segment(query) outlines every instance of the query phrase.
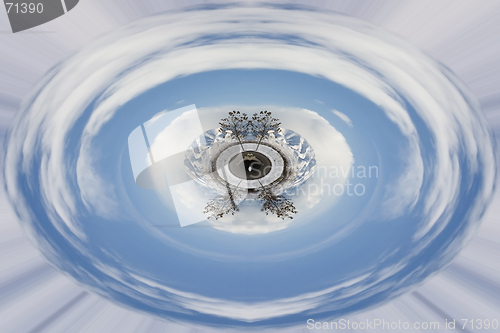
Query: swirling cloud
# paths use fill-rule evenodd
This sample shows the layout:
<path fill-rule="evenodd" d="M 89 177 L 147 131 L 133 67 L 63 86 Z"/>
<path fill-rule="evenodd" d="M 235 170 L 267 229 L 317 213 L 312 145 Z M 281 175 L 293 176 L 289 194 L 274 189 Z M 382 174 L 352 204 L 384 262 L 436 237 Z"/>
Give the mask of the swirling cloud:
<path fill-rule="evenodd" d="M 24 100 L 17 118 L 9 131 L 4 173 L 7 195 L 34 241 L 54 264 L 98 293 L 124 305 L 174 320 L 197 322 L 207 325 L 276 327 L 295 324 L 312 314 L 320 318 L 329 318 L 370 307 L 400 295 L 449 263 L 473 232 L 493 194 L 496 171 L 491 133 L 474 97 L 450 71 L 408 43 L 366 23 L 339 15 L 296 8 L 232 5 L 163 14 L 147 18 L 105 36 L 77 52 L 47 73 Z M 246 105 L 249 109 L 272 106 L 291 130 L 306 136 L 327 166 L 353 166 L 339 183 L 350 181 L 363 185 L 363 195 L 320 196 L 324 206 L 302 203 L 302 218 L 277 232 L 249 236 L 221 232 L 206 223 L 199 228 L 176 229 L 170 204 L 135 186 L 126 151 L 128 133 L 161 110 L 178 108 L 181 100 L 211 109 L 229 105 Z M 358 176 L 358 167 L 376 166 L 381 175 L 370 179 Z M 335 129 L 328 138 L 304 119 L 313 120 Z M 177 136 L 190 133 L 179 128 Z"/>

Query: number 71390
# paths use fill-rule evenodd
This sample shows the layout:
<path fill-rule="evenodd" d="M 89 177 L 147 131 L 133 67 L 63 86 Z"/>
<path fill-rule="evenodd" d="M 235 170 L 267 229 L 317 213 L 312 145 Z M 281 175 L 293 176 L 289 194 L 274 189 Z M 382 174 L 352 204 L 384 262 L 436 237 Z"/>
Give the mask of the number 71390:
<path fill-rule="evenodd" d="M 491 329 L 489 328 L 497 329 L 499 326 L 498 320 L 496 319 L 491 320 L 487 319 L 481 320 L 483 319 L 460 319 L 463 323 L 462 329 L 466 329 L 464 328 L 469 327 L 472 329 Z"/>
<path fill-rule="evenodd" d="M 43 11 L 43 4 L 41 3 L 6 3 L 7 8 L 7 12 L 8 14 L 12 12 L 17 14 L 18 13 L 24 14 L 27 13 L 42 13 Z"/>

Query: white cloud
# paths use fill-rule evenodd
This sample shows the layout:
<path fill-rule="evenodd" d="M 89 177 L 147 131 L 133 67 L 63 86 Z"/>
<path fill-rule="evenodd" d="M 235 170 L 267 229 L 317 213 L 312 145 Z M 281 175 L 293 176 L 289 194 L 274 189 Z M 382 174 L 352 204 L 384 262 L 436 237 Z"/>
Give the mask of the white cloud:
<path fill-rule="evenodd" d="M 200 313 L 238 320 L 250 323 L 283 316 L 297 314 L 305 311 L 314 309 L 331 301 L 328 294 L 345 289 L 349 294 L 340 293 L 339 299 L 357 294 L 368 285 L 374 285 L 373 281 L 367 282 L 369 274 L 359 276 L 320 291 L 307 293 L 292 297 L 263 302 L 246 302 L 226 301 L 197 294 L 179 291 L 147 278 L 130 273 L 130 274 L 138 283 L 132 286 L 145 294 L 152 297 L 156 297 L 154 289 L 165 291 L 171 294 L 175 303 L 180 305 L 184 308 L 196 311 Z"/>
<path fill-rule="evenodd" d="M 58 232 L 70 241 L 77 251 L 85 253 L 86 249 L 73 239 L 86 240 L 78 220 L 77 207 L 82 202 L 105 216 L 114 215 L 113 207 L 117 200 L 107 179 L 99 176 L 94 165 L 95 137 L 106 123 L 112 120 L 119 108 L 141 94 L 171 79 L 203 71 L 230 69 L 273 69 L 294 71 L 322 77 L 347 87 L 377 105 L 405 138 L 405 151 L 400 152 L 404 167 L 398 176 L 388 181 L 382 207 L 383 213 L 392 218 L 404 215 L 419 203 L 423 204 L 422 221 L 413 240 L 423 248 L 427 243 L 417 243 L 426 235 L 429 242 L 445 228 L 457 203 L 458 194 L 468 190 L 460 187 L 462 169 L 459 160 L 465 160 L 470 166 L 469 174 L 481 177 L 480 194 L 471 200 L 471 214 L 465 218 L 478 219 L 492 194 L 495 177 L 493 148 L 486 122 L 479 114 L 479 106 L 466 88 L 437 63 L 412 46 L 369 25 L 350 18 L 315 12 L 294 11 L 266 8 L 226 8 L 206 13 L 195 11 L 172 14 L 166 19 L 160 15 L 130 25 L 123 30 L 108 35 L 75 54 L 38 83 L 22 105 L 20 114 L 13 126 L 5 159 L 5 177 L 8 196 L 15 205 L 22 219 L 35 223 L 36 219 L 23 195 L 19 181 L 20 177 L 37 178 L 41 186 L 40 193 L 45 209 Z M 249 322 L 311 310 L 331 301 L 325 297 L 330 292 L 355 285 L 356 280 L 321 291 L 275 301 L 252 304 L 226 301 L 183 292 L 138 277 L 149 289 L 133 286 L 138 292 L 151 293 L 151 288 L 163 289 L 175 295 L 177 304 L 194 311 Z M 292 116 L 282 118 L 285 127 L 304 129 L 301 133 L 316 150 L 318 164 L 350 166 L 353 157 L 342 135 L 329 128 L 326 121 L 309 110 L 300 109 L 275 110 Z M 78 163 L 69 158 L 66 145 L 70 133 L 87 108 L 97 98 L 91 114 L 85 124 L 79 146 L 70 147 L 78 152 Z M 406 105 L 412 106 L 427 128 L 432 147 L 422 152 L 420 136 Z M 240 39 L 218 39 L 212 42 L 195 42 L 208 34 L 224 36 L 229 32 L 253 37 Z M 287 35 L 308 41 L 308 45 L 258 37 Z M 378 291 L 365 284 L 359 289 L 352 289 L 352 294 Z M 384 280 L 399 271 L 399 265 L 382 272 Z M 311 122 L 299 125 L 299 113 L 308 114 Z M 108 271 L 110 277 L 122 283 L 123 275 Z M 340 148 L 332 154 L 329 142 L 336 142 Z M 40 246 L 50 253 L 50 243 L 39 241 Z M 308 206 L 320 203 L 297 201 Z M 428 186 L 425 193 L 421 193 L 425 181 Z M 425 152 L 427 158 L 425 166 L 422 157 Z M 378 288 L 389 288 L 387 282 Z M 329 140 L 319 140 L 325 134 Z M 258 19 L 266 24 L 255 24 Z"/>
<path fill-rule="evenodd" d="M 347 124 L 351 127 L 353 127 L 351 119 L 345 114 L 337 110 L 333 109 L 330 111 L 335 114 L 337 116 Z"/>

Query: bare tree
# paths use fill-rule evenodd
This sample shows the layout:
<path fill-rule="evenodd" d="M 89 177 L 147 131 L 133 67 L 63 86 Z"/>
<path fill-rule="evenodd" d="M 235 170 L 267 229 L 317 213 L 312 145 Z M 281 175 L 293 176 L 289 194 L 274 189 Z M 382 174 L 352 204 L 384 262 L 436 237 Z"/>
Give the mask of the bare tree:
<path fill-rule="evenodd" d="M 239 210 L 235 201 L 238 196 L 237 192 L 237 188 L 233 191 L 227 183 L 226 186 L 227 192 L 223 195 L 219 195 L 213 199 L 210 200 L 202 213 L 206 214 L 208 219 L 212 218 L 217 220 L 223 217 L 228 214 L 234 215 L 234 213 L 239 211 Z"/>
<path fill-rule="evenodd" d="M 247 114 L 239 111 L 233 110 L 226 119 L 224 118 L 219 122 L 221 131 L 229 134 L 232 138 L 237 140 L 244 152 L 243 141 L 247 136 L 252 135 L 259 140 L 255 151 L 257 151 L 263 139 L 268 138 L 271 131 L 278 131 L 281 124 L 278 119 L 272 117 L 272 113 L 266 110 L 259 113 L 254 113 L 252 119 L 249 121 Z M 259 181 L 261 189 L 258 194 L 257 198 L 262 204 L 261 211 L 266 213 L 266 215 L 273 214 L 282 219 L 288 218 L 293 219 L 293 214 L 297 214 L 297 211 L 291 200 L 282 195 L 277 195 L 268 187 L 264 187 Z M 208 215 L 208 219 L 212 218 L 217 220 L 229 214 L 233 215 L 239 210 L 235 201 L 241 192 L 236 191 L 240 185 L 233 189 L 226 182 L 227 193 L 210 200 L 204 210 L 203 213 Z"/>
<path fill-rule="evenodd" d="M 260 111 L 260 113 L 254 113 L 252 119 L 250 123 L 251 129 L 253 133 L 259 141 L 256 150 L 257 151 L 260 145 L 262 140 L 269 137 L 269 131 L 278 131 L 281 124 L 277 118 L 273 118 L 271 112 L 266 110 L 264 111 Z"/>
<path fill-rule="evenodd" d="M 250 123 L 246 113 L 241 113 L 238 111 L 233 110 L 232 112 L 229 112 L 229 116 L 220 120 L 219 124 L 221 127 L 221 131 L 224 132 L 230 133 L 231 137 L 238 140 L 244 152 L 245 150 L 243 146 L 242 141 L 249 133 L 250 127 Z"/>
<path fill-rule="evenodd" d="M 290 199 L 286 199 L 284 195 L 276 195 L 268 188 L 266 188 L 261 184 L 262 189 L 258 195 L 258 199 L 262 202 L 262 207 L 261 211 L 266 213 L 266 215 L 273 214 L 282 219 L 288 218 L 293 219 L 293 214 L 296 214 L 298 212 Z"/>

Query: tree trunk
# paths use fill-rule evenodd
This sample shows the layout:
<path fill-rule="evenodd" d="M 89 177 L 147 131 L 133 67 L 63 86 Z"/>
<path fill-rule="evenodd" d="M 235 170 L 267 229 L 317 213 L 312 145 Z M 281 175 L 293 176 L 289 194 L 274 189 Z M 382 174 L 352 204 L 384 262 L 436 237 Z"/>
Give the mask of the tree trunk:
<path fill-rule="evenodd" d="M 238 136 L 236 137 L 237 139 L 238 140 L 243 152 L 245 152 L 245 149 L 240 138 Z"/>
<path fill-rule="evenodd" d="M 264 137 L 261 137 L 255 150 L 256 151 L 257 151 L 260 145 L 263 138 Z"/>

